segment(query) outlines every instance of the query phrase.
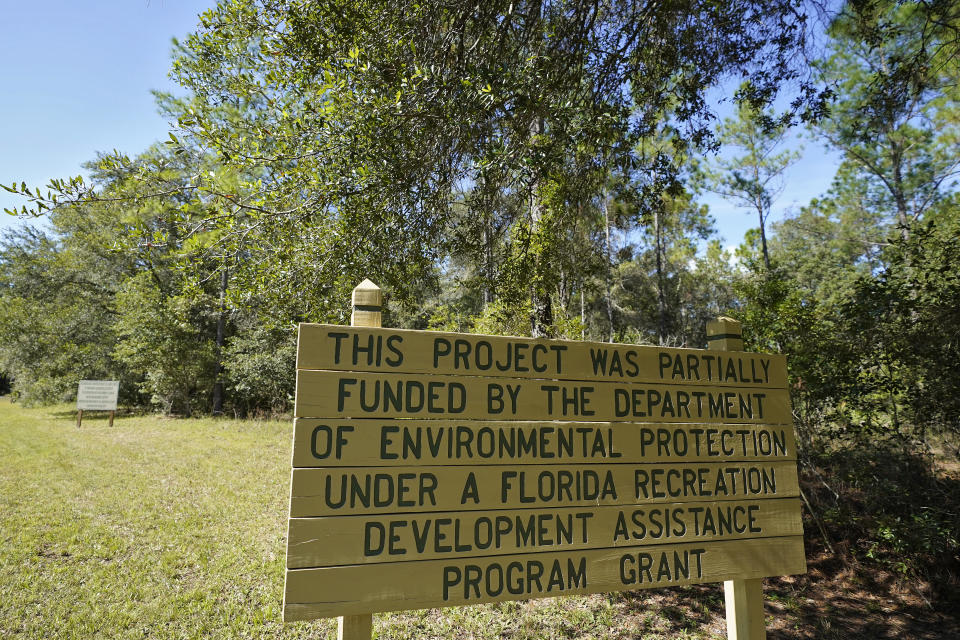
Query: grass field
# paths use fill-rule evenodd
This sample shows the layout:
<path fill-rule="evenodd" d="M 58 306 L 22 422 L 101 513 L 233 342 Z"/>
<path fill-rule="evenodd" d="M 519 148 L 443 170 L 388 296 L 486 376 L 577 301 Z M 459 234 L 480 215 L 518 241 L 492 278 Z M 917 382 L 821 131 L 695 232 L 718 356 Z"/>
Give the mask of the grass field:
<path fill-rule="evenodd" d="M 119 417 L 110 429 L 105 414 L 88 413 L 78 430 L 72 408 L 24 409 L 0 397 L 0 638 L 335 638 L 335 620 L 283 625 L 280 621 L 289 479 L 291 422 L 212 420 L 179 420 L 148 416 Z M 686 588 L 687 603 L 647 608 L 643 596 L 591 596 L 375 616 L 375 636 L 382 638 L 440 637 L 449 638 L 722 638 L 715 613 L 723 598 L 718 586 Z"/>
<path fill-rule="evenodd" d="M 105 414 L 88 414 L 78 430 L 72 408 L 25 409 L 0 397 L 0 638 L 336 638 L 335 620 L 283 625 L 281 619 L 283 568 L 290 466 L 290 421 L 181 420 L 147 416 L 120 416 L 110 429 Z M 558 638 L 725 639 L 722 588 L 714 584 L 666 590 L 541 600 L 375 616 L 374 637 L 389 640 L 404 638 Z M 878 581 L 875 573 L 860 574 L 832 557 L 820 557 L 808 543 L 811 571 L 807 577 L 767 581 L 766 598 L 769 638 L 951 638 L 955 626 L 925 613 L 895 581 Z"/>
<path fill-rule="evenodd" d="M 105 418 L 90 413 L 78 431 L 71 411 L 25 410 L 0 399 L 0 618 L 0 637 L 257 637 L 281 634 L 280 612 L 289 456 L 289 425 L 279 423 L 167 420 L 151 417 L 119 417 L 111 430 Z M 289 627 L 289 637 L 318 637 L 325 628 Z"/>

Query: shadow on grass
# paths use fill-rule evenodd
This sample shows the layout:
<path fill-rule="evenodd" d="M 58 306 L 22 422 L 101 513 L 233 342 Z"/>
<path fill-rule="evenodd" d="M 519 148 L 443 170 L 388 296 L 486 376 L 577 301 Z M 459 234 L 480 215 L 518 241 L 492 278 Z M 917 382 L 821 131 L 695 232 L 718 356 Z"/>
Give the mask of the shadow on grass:
<path fill-rule="evenodd" d="M 115 413 L 115 420 L 117 421 L 148 416 L 159 416 L 160 414 L 153 413 L 146 411 L 141 411 L 125 409 L 118 409 Z M 78 411 L 75 409 L 67 409 L 59 408 L 46 411 L 47 415 L 59 419 L 71 420 L 76 421 Z M 84 410 L 83 417 L 83 424 L 89 420 L 93 422 L 100 421 L 106 422 L 109 421 L 110 411 Z M 178 416 L 164 416 L 163 417 L 175 418 Z"/>
<path fill-rule="evenodd" d="M 85 410 L 82 419 L 84 423 L 89 422 L 102 421 L 106 422 L 109 421 L 109 411 L 95 411 Z M 72 410 L 56 410 L 48 412 L 48 415 L 58 419 L 71 420 L 76 421 L 78 413 L 76 409 Z M 122 413 L 118 411 L 115 415 L 115 420 L 119 420 L 123 417 L 128 417 L 135 414 L 126 413 Z"/>
<path fill-rule="evenodd" d="M 930 457 L 914 454 L 901 447 L 867 442 L 818 456 L 811 464 L 801 466 L 801 484 L 827 534 L 832 552 L 822 537 L 819 526 L 805 507 L 803 511 L 808 574 L 765 580 L 765 610 L 769 640 L 838 640 L 843 639 L 956 640 L 960 633 L 960 474 L 935 467 Z M 627 592 L 610 596 L 625 615 L 656 617 L 660 627 L 652 630 L 671 638 L 687 629 L 712 629 L 723 638 L 724 601 L 722 588 L 717 585 L 701 585 L 663 590 Z"/>
<path fill-rule="evenodd" d="M 618 614 L 630 619 L 643 621 L 644 631 L 658 633 L 667 637 L 674 637 L 683 631 L 697 631 L 701 633 L 722 632 L 720 626 L 724 617 L 724 599 L 722 586 L 717 584 L 705 584 L 637 591 L 628 591 L 609 594 L 610 601 L 618 610 Z"/>
<path fill-rule="evenodd" d="M 767 580 L 765 591 L 769 640 L 891 638 L 907 640 L 946 640 L 960 637 L 960 627 L 955 610 L 951 611 L 944 602 L 939 610 L 931 609 L 920 594 L 894 576 L 874 567 L 839 563 L 835 557 L 824 550 L 808 562 L 808 575 Z"/>
<path fill-rule="evenodd" d="M 832 638 L 960 639 L 960 476 L 937 468 L 930 457 L 913 453 L 902 443 L 861 443 L 817 456 L 810 464 L 801 466 L 801 484 L 828 536 L 831 552 L 809 510 L 804 509 L 808 567 L 807 575 L 767 580 L 768 616 L 774 612 L 769 639 Z"/>

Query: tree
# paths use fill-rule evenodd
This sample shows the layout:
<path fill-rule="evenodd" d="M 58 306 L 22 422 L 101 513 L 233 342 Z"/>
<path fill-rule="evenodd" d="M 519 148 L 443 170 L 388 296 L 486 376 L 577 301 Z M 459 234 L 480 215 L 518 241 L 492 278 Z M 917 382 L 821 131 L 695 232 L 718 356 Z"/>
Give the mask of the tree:
<path fill-rule="evenodd" d="M 846 163 L 864 178 L 875 209 L 885 210 L 906 238 L 911 225 L 948 193 L 960 167 L 956 149 L 960 142 L 960 112 L 958 106 L 960 71 L 960 12 L 955 3 L 936 1 L 930 2 L 893 2 L 849 3 L 830 25 L 829 57 L 818 65 L 826 81 L 834 86 L 837 96 L 829 118 L 823 120 L 819 129 L 829 143 L 844 153 Z"/>
<path fill-rule="evenodd" d="M 662 194 L 660 202 L 647 207 L 640 215 L 637 235 L 641 241 L 636 247 L 631 261 L 619 265 L 623 280 L 625 302 L 632 308 L 630 324 L 638 328 L 652 324 L 650 334 L 643 337 L 662 345 L 675 344 L 694 346 L 696 337 L 705 335 L 699 327 L 692 332 L 687 320 L 692 294 L 693 277 L 691 273 L 695 268 L 698 241 L 707 239 L 713 231 L 712 220 L 704 207 L 695 204 L 690 193 L 684 192 L 677 196 Z M 654 323 L 644 322 L 645 317 L 655 319 Z"/>
<path fill-rule="evenodd" d="M 123 224 L 114 211 L 102 207 L 90 210 L 64 209 L 51 218 L 49 231 L 28 227 L 6 233 L 0 243 L 0 369 L 10 373 L 17 391 L 26 403 L 61 402 L 73 396 L 80 378 L 117 379 L 127 371 L 111 352 L 115 343 L 113 303 L 118 279 L 135 268 L 133 259 L 112 247 L 105 229 L 109 224 L 115 228 Z M 126 401 L 134 395 L 135 384 L 124 383 L 121 391 Z"/>
<path fill-rule="evenodd" d="M 783 172 L 799 158 L 799 152 L 795 150 L 776 151 L 784 142 L 789 132 L 789 120 L 775 119 L 772 112 L 759 111 L 749 103 L 742 102 L 738 104 L 735 118 L 727 118 L 718 128 L 718 138 L 721 144 L 728 149 L 737 149 L 739 154 L 728 158 L 721 156 L 703 170 L 700 180 L 707 189 L 740 206 L 755 211 L 758 220 L 764 268 L 769 271 L 771 267 L 767 238 L 766 224 L 774 202 L 783 189 Z"/>
<path fill-rule="evenodd" d="M 730 252 L 722 247 L 719 240 L 714 237 L 707 241 L 705 248 L 690 260 L 686 262 L 687 268 L 681 274 L 679 286 L 679 311 L 678 334 L 686 347 L 701 348 L 707 344 L 706 329 L 707 322 L 723 315 L 730 315 L 738 301 L 734 286 L 738 273 Z"/>
<path fill-rule="evenodd" d="M 855 294 L 845 305 L 844 316 L 849 322 L 849 333 L 861 343 L 854 366 L 860 374 L 859 382 L 863 390 L 862 403 L 866 408 L 882 409 L 889 418 L 889 433 L 902 438 L 908 437 L 907 427 L 925 443 L 929 432 L 950 432 L 955 436 L 960 434 L 960 385 L 954 372 L 960 353 L 960 320 L 956 311 L 960 305 L 960 277 L 956 269 L 960 256 L 960 207 L 955 197 L 930 212 L 927 220 L 913 224 L 906 235 L 897 234 L 883 250 L 883 268 L 864 275 L 857 281 Z"/>
<path fill-rule="evenodd" d="M 150 398 L 150 402 L 165 412 L 189 416 L 195 411 L 210 407 L 209 394 L 215 382 L 217 370 L 217 355 L 210 329 L 203 312 L 214 302 L 197 292 L 192 295 L 175 290 L 176 283 L 158 283 L 150 272 L 144 271 L 125 281 L 117 301 L 119 318 L 116 329 L 119 338 L 114 352 L 130 369 L 141 377 L 140 389 Z"/>
<path fill-rule="evenodd" d="M 856 279 L 881 267 L 881 253 L 890 233 L 888 212 L 876 209 L 870 191 L 870 186 L 853 167 L 845 163 L 840 168 L 828 193 L 813 200 L 794 214 L 773 225 L 774 236 L 771 241 L 771 251 L 781 272 L 792 280 L 805 299 L 825 304 L 837 311 L 837 306 L 853 295 L 853 284 Z"/>
<path fill-rule="evenodd" d="M 192 94 L 186 100 L 169 102 L 180 126 L 169 142 L 181 158 L 193 160 L 186 185 L 204 204 L 205 216 L 188 224 L 218 230 L 260 257 L 249 262 L 252 278 L 287 298 L 313 281 L 311 318 L 335 314 L 332 303 L 360 276 L 374 277 L 393 292 L 395 303 L 409 303 L 440 263 L 464 249 L 447 232 L 456 201 L 478 216 L 489 201 L 512 202 L 511 236 L 519 250 L 509 262 L 525 275 L 533 334 L 549 331 L 558 246 L 577 227 L 578 203 L 600 197 L 611 173 L 656 170 L 657 184 L 646 185 L 648 199 L 676 188 L 680 168 L 670 163 L 673 151 L 640 160 L 633 152 L 635 140 L 656 133 L 669 110 L 676 149 L 711 145 L 709 90 L 733 73 L 749 79 L 740 96 L 758 106 L 772 101 L 783 84 L 796 85 L 796 111 L 809 118 L 821 111 L 825 96 L 806 79 L 801 56 L 807 42 L 805 5 L 797 0 L 741 0 L 691 5 L 690 1 L 605 3 L 565 2 L 406 3 L 388 0 L 305 2 L 224 1 L 203 16 L 200 28 L 180 49 L 172 73 Z M 14 186 L 41 209 L 92 198 L 97 194 L 75 180 L 51 182 L 51 194 Z M 139 173 L 159 198 L 184 185 L 168 185 L 146 166 Z M 589 189 L 549 211 L 547 198 L 575 183 Z M 457 194 L 475 191 L 483 197 L 458 199 Z"/>
<path fill-rule="evenodd" d="M 575 211 L 546 211 L 548 193 L 597 167 L 615 167 L 631 154 L 631 139 L 654 129 L 667 104 L 683 134 L 674 141 L 679 146 L 709 142 L 707 90 L 730 72 L 743 72 L 755 80 L 745 92 L 758 103 L 772 99 L 781 83 L 800 78 L 794 54 L 806 41 L 803 5 L 794 1 L 712 3 L 691 9 L 688 2 L 650 3 L 507 3 L 286 2 L 264 3 L 249 1 L 224 3 L 204 16 L 201 30 L 186 41 L 173 73 L 197 98 L 181 127 L 218 154 L 217 162 L 258 176 L 243 187 L 251 196 L 240 205 L 250 220 L 237 224 L 233 213 L 216 222 L 238 233 L 276 227 L 289 237 L 321 223 L 338 241 L 329 247 L 332 265 L 363 260 L 402 298 L 411 275 L 428 273 L 427 264 L 457 252 L 442 235 L 451 216 L 451 194 L 470 184 L 485 194 L 496 192 L 521 204 L 514 238 L 530 240 L 523 267 L 529 274 L 533 334 L 543 334 L 549 324 L 551 279 L 556 270 L 540 229 L 547 225 L 571 227 Z M 801 81 L 801 104 L 817 109 L 821 96 Z M 237 201 L 221 191 L 215 198 L 231 200 L 225 211 L 236 211 Z M 372 255 L 374 248 L 396 244 L 390 255 Z M 489 200 L 479 197 L 466 202 L 472 207 Z M 422 265 L 415 274 L 400 265 Z"/>
<path fill-rule="evenodd" d="M 791 391 L 798 429 L 806 448 L 845 437 L 855 414 L 865 406 L 860 400 L 862 389 L 858 376 L 864 344 L 850 329 L 846 306 L 857 293 L 858 280 L 881 267 L 880 255 L 889 231 L 872 209 L 865 207 L 861 181 L 841 170 L 828 194 L 774 225 L 769 247 L 774 269 L 769 271 L 763 265 L 759 230 L 752 230 L 738 251 L 743 271 L 735 281 L 737 308 L 734 314 L 749 326 L 748 349 L 776 350 L 789 354 Z"/>
<path fill-rule="evenodd" d="M 185 414 L 232 409 L 237 412 L 284 410 L 293 391 L 293 378 L 282 371 L 294 371 L 295 326 L 290 317 L 302 312 L 301 297 L 278 309 L 264 302 L 273 292 L 259 290 L 249 279 L 251 270 L 238 267 L 255 258 L 235 236 L 203 227 L 208 205 L 189 184 L 189 176 L 180 158 L 161 146 L 138 155 L 127 164 L 93 162 L 91 169 L 98 188 L 97 197 L 79 204 L 59 206 L 49 214 L 50 230 L 25 229 L 7 234 L 0 246 L 0 368 L 14 374 L 16 389 L 27 402 L 58 402 L 72 398 L 79 378 L 120 379 L 123 404 L 154 406 L 164 411 Z M 144 194 L 143 172 L 159 177 L 172 188 L 165 194 Z"/>

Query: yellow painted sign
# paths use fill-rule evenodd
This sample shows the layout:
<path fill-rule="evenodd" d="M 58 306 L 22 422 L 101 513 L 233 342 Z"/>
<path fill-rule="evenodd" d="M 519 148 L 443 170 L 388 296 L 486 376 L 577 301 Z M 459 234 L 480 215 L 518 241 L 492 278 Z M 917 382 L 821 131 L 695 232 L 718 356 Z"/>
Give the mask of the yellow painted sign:
<path fill-rule="evenodd" d="M 794 438 L 784 357 L 777 355 L 304 324 L 300 326 L 284 617 L 288 620 L 781 575 L 805 571 Z"/>
<path fill-rule="evenodd" d="M 722 463 L 630 465 L 569 465 L 401 467 L 295 468 L 292 475 L 291 517 L 311 517 L 363 513 L 384 513 L 492 509 L 508 507 L 520 508 L 661 503 L 684 501 L 731 500 L 761 497 L 799 497 L 795 462 L 758 462 Z"/>
<path fill-rule="evenodd" d="M 553 340 L 311 324 L 300 324 L 297 369 L 395 373 L 417 373 L 489 377 L 562 379 L 566 380 L 679 383 L 689 386 L 715 385 L 722 386 L 785 388 L 787 383 L 785 357 L 778 354 L 761 354 Z"/>
<path fill-rule="evenodd" d="M 615 462 L 614 463 L 775 460 L 796 460 L 794 430 L 790 425 L 716 424 L 676 424 L 624 422 L 591 422 L 527 421 L 329 419 L 297 418 L 294 427 L 293 467 L 440 465 L 475 465 Z"/>
<path fill-rule="evenodd" d="M 613 506 L 591 506 L 460 512 L 407 513 L 387 516 L 364 516 L 290 519 L 287 565 L 290 569 L 355 564 L 412 561 L 437 558 L 486 556 L 525 552 L 546 552 L 657 544 L 797 535 L 803 535 L 798 499 L 777 499 Z"/>
<path fill-rule="evenodd" d="M 297 377 L 295 415 L 299 417 L 396 417 L 483 419 L 625 421 L 789 424 L 791 419 L 787 389 L 714 387 L 549 380 L 526 380 L 506 381 L 497 378 L 314 371 L 299 370 Z"/>
<path fill-rule="evenodd" d="M 286 620 L 301 620 L 359 613 L 471 604 L 509 600 L 660 587 L 802 573 L 806 571 L 802 535 L 686 544 L 614 548 L 570 552 L 515 554 L 498 556 L 357 565 L 287 570 L 284 615 Z"/>

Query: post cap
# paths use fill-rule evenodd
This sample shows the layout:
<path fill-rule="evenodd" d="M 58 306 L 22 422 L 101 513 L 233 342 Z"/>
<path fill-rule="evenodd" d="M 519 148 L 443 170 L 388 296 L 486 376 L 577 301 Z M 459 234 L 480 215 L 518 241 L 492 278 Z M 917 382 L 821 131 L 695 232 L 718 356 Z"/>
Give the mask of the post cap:
<path fill-rule="evenodd" d="M 358 286 L 353 289 L 352 296 L 352 305 L 360 310 L 375 311 L 380 311 L 383 304 L 383 296 L 381 288 L 368 279 L 364 279 Z"/>
<path fill-rule="evenodd" d="M 714 320 L 708 321 L 706 327 L 706 331 L 708 344 L 711 349 L 732 350 L 738 351 L 743 349 L 742 330 L 742 323 L 730 317 L 720 316 Z"/>
<path fill-rule="evenodd" d="M 719 334 L 726 334 L 729 336 L 738 338 L 742 337 L 742 323 L 735 319 L 725 316 L 721 316 L 713 320 L 707 322 L 706 330 L 708 336 L 713 336 Z"/>

